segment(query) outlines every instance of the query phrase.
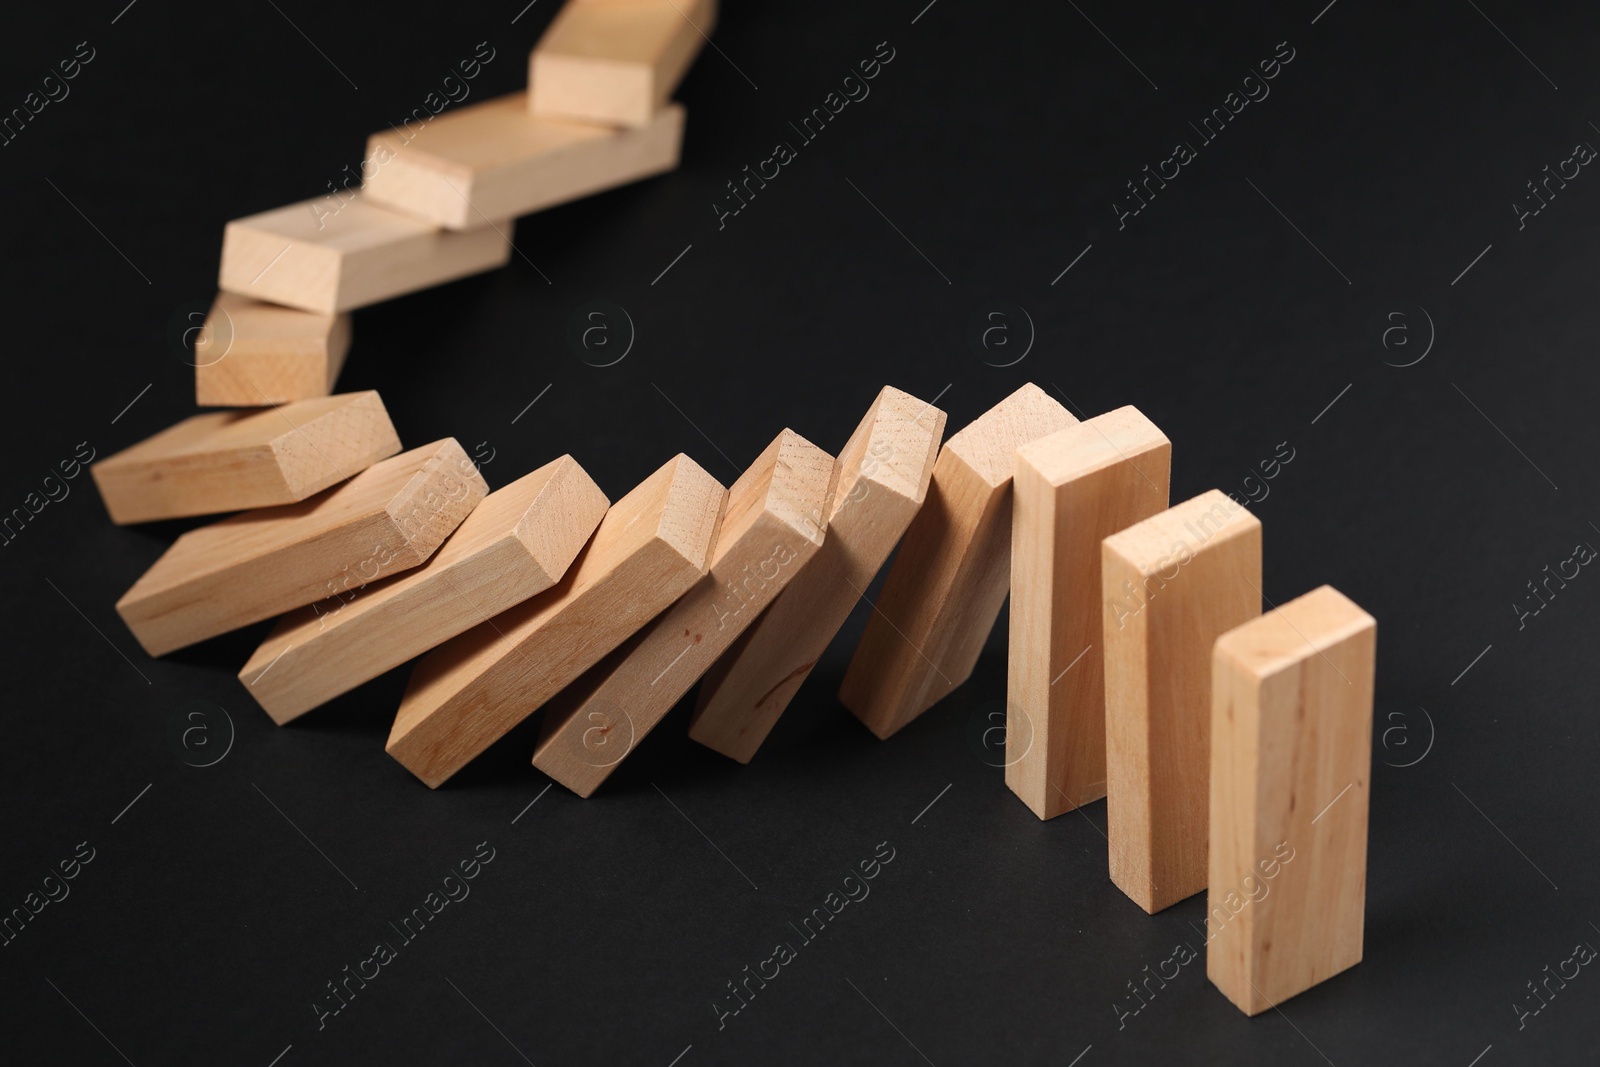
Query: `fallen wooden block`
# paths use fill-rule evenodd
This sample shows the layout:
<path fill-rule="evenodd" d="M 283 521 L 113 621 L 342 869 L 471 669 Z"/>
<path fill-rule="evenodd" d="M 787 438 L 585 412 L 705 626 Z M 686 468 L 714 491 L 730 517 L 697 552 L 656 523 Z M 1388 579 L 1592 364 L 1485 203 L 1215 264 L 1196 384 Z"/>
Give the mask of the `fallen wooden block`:
<path fill-rule="evenodd" d="M 590 796 L 712 664 L 810 560 L 824 540 L 823 520 L 835 467 L 834 458 L 790 430 L 784 430 L 732 486 L 708 572 L 680 600 L 549 704 L 532 764 L 579 795 Z"/>
<path fill-rule="evenodd" d="M 112 521 L 118 525 L 296 503 L 399 452 L 401 444 L 377 391 L 367 391 L 299 402 L 268 410 L 205 413 L 191 417 L 94 464 L 90 469 Z"/>
<path fill-rule="evenodd" d="M 1102 607 L 1096 595 L 1100 589 L 1101 542 L 1108 536 L 1162 511 L 1168 503 L 1172 446 L 1163 433 L 1138 410 L 1129 405 L 1022 446 L 1017 455 L 1012 548 L 1005 782 L 1040 819 L 1048 819 L 1106 796 L 1106 679 L 1103 667 Z"/>
<path fill-rule="evenodd" d="M 347 311 L 504 265 L 510 257 L 509 220 L 487 220 L 477 229 L 447 232 L 356 194 L 331 209 L 321 197 L 227 223 L 219 279 L 220 288 L 240 295 L 325 314 Z"/>
<path fill-rule="evenodd" d="M 183 534 L 116 604 L 119 613 L 149 655 L 157 656 L 421 564 L 488 492 L 471 459 L 453 439 L 445 439 L 380 462 L 343 484 L 299 503 L 247 512 Z"/>
<path fill-rule="evenodd" d="M 1221 634 L 1261 614 L 1261 523 L 1219 490 L 1211 490 L 1104 540 L 1102 573 L 1106 711 L 1107 810 L 1110 874 L 1116 885 L 1151 914 L 1206 888 L 1212 645 Z"/>
<path fill-rule="evenodd" d="M 437 787 L 672 603 L 705 573 L 727 491 L 687 456 L 679 454 L 610 509 L 578 559 L 553 588 L 460 635 L 426 655 L 415 667 L 386 746 L 387 752 L 430 787 Z"/>
<path fill-rule="evenodd" d="M 906 532 L 840 688 L 839 699 L 879 738 L 888 738 L 970 677 L 1009 590 L 1011 569 L 1012 479 L 1018 447 L 1078 422 L 1068 411 L 1037 386 L 1029 383 L 948 439 L 940 451 L 925 502 Z"/>
<path fill-rule="evenodd" d="M 348 314 L 326 314 L 285 307 L 220 292 L 195 341 L 196 403 L 200 406 L 259 406 L 281 404 L 330 395 L 351 344 L 351 320 Z"/>
<path fill-rule="evenodd" d="M 880 393 L 838 457 L 837 483 L 828 509 L 826 539 L 814 558 L 705 676 L 688 733 L 694 739 L 742 763 L 750 760 L 850 613 L 921 506 L 927 492 L 946 417 L 943 411 L 887 385 Z"/>
<path fill-rule="evenodd" d="M 672 105 L 655 114 L 644 127 L 628 130 L 533 116 L 522 92 L 446 112 L 412 135 L 408 130 L 386 130 L 369 138 L 364 173 L 364 195 L 373 201 L 456 231 L 481 227 L 486 220 L 520 216 L 670 170 L 678 164 L 684 125 L 684 108 Z"/>
<path fill-rule="evenodd" d="M 597 527 L 609 504 L 607 498 L 572 457 L 564 456 L 488 495 L 423 566 L 286 614 L 238 675 L 263 709 L 280 725 L 395 667 L 556 584 Z"/>
<path fill-rule="evenodd" d="M 619 126 L 642 126 L 649 123 L 666 102 L 713 31 L 717 14 L 715 0 L 568 0 L 530 55 L 529 106 L 535 114 Z"/>
<path fill-rule="evenodd" d="M 1213 664 L 1207 972 L 1210 979 L 1244 1013 L 1256 1015 L 1358 963 L 1362 959 L 1376 634 L 1375 620 L 1333 588 L 1324 586 L 1225 634 L 1216 641 Z"/>

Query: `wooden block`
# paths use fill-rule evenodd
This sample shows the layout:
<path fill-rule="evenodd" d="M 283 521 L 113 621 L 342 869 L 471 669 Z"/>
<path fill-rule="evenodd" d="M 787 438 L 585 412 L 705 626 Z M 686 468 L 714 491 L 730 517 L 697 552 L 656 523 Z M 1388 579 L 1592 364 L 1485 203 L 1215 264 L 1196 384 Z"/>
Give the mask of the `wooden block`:
<path fill-rule="evenodd" d="M 218 285 L 225 291 L 310 311 L 333 313 L 354 309 L 504 265 L 510 257 L 510 221 L 498 219 L 466 232 L 446 231 L 375 203 L 358 193 L 331 211 L 321 197 L 227 223 Z"/>
<path fill-rule="evenodd" d="M 684 109 L 674 104 L 655 114 L 643 128 L 626 130 L 535 116 L 529 112 L 525 93 L 517 93 L 444 113 L 407 139 L 408 131 L 388 129 L 369 138 L 364 173 L 364 195 L 374 201 L 456 231 L 482 227 L 485 219 L 521 216 L 673 169 L 678 163 L 684 125 Z"/>
<path fill-rule="evenodd" d="M 120 614 L 147 653 L 156 656 L 311 603 L 329 595 L 420 565 L 488 492 L 471 459 L 453 439 L 445 439 L 377 463 L 345 483 L 299 503 L 247 512 L 183 534 L 116 604 Z"/>
<path fill-rule="evenodd" d="M 92 465 L 92 475 L 113 521 L 124 524 L 273 506 L 300 501 L 399 452 L 401 444 L 377 391 L 367 391 L 299 402 L 268 410 L 207 413 L 193 416 Z"/>
<path fill-rule="evenodd" d="M 644 126 L 660 111 L 714 29 L 717 13 L 715 0 L 568 0 L 530 56 L 529 105 L 535 114 L 620 126 Z"/>
<path fill-rule="evenodd" d="M 555 587 L 464 633 L 425 656 L 415 667 L 386 746 L 387 752 L 430 787 L 437 787 L 671 604 L 705 574 L 727 491 L 689 458 L 680 453 L 610 509 L 579 558 Z"/>
<path fill-rule="evenodd" d="M 597 527 L 610 502 L 573 458 L 565 455 L 487 496 L 424 565 L 286 615 L 238 674 L 252 695 L 279 725 L 395 667 L 556 584 Z"/>
<path fill-rule="evenodd" d="M 1078 422 L 1068 411 L 1037 386 L 1029 383 L 947 440 L 939 454 L 925 502 L 907 530 L 841 686 L 838 698 L 879 738 L 889 737 L 969 678 L 1010 588 L 1012 476 L 1018 447 Z"/>
<path fill-rule="evenodd" d="M 351 317 L 347 314 L 331 315 L 285 307 L 220 292 L 195 342 L 196 402 L 199 406 L 260 406 L 287 403 L 330 395 L 351 343 Z"/>
<path fill-rule="evenodd" d="M 1221 634 L 1261 614 L 1261 523 L 1219 490 L 1211 490 L 1104 540 L 1102 563 L 1106 689 L 1107 828 L 1111 879 L 1147 912 L 1154 913 L 1207 887 L 1208 792 L 1212 646 Z"/>
<path fill-rule="evenodd" d="M 825 538 L 822 525 L 835 469 L 834 458 L 790 430 L 784 430 L 732 486 L 708 572 L 679 601 L 553 701 L 547 710 L 533 765 L 581 796 L 590 796 L 737 637 L 743 632 L 813 556 Z"/>
<path fill-rule="evenodd" d="M 1375 620 L 1333 588 L 1324 586 L 1227 633 L 1216 642 L 1213 661 L 1207 973 L 1212 982 L 1248 1015 L 1258 1014 L 1358 963 L 1362 959 L 1376 638 Z"/>
<path fill-rule="evenodd" d="M 1106 683 L 1102 659 L 1102 616 L 1099 598 L 1102 539 L 1167 507 L 1172 447 L 1165 435 L 1133 406 L 1109 412 L 1018 448 L 1012 535 L 1011 598 L 1007 693 L 1006 784 L 1043 820 L 1106 796 Z"/>
<path fill-rule="evenodd" d="M 825 542 L 812 560 L 705 676 L 690 727 L 690 737 L 740 762 L 749 761 L 860 599 L 925 500 L 946 417 L 942 410 L 886 385 L 839 455 L 835 489 L 829 505 Z"/>

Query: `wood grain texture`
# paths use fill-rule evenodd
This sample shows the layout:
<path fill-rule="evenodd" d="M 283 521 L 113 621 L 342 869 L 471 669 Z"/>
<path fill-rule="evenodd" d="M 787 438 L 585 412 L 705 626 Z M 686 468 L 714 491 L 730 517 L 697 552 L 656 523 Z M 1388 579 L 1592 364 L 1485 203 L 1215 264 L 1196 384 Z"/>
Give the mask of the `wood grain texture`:
<path fill-rule="evenodd" d="M 325 314 L 348 311 L 504 265 L 509 260 L 511 223 L 505 219 L 487 220 L 477 229 L 450 232 L 375 203 L 358 193 L 330 211 L 325 198 L 316 198 L 227 223 L 218 286 L 227 292 Z"/>
<path fill-rule="evenodd" d="M 1207 973 L 1212 982 L 1248 1015 L 1256 1015 L 1358 963 L 1362 959 L 1376 638 L 1375 620 L 1330 586 L 1324 586 L 1224 634 L 1215 644 L 1213 663 Z"/>
<path fill-rule="evenodd" d="M 925 499 L 946 418 L 943 411 L 888 385 L 881 391 L 839 456 L 835 488 L 828 508 L 827 533 L 822 548 L 705 676 L 690 727 L 690 737 L 742 763 L 750 760 L 866 590 Z"/>
<path fill-rule="evenodd" d="M 368 391 L 299 402 L 267 410 L 207 413 L 193 416 L 92 465 L 92 474 L 113 523 L 125 524 L 273 506 L 300 501 L 400 451 L 400 441 L 377 391 Z"/>
<path fill-rule="evenodd" d="M 1106 682 L 1102 661 L 1102 616 L 1099 598 L 1102 539 L 1163 510 L 1168 503 L 1172 446 L 1163 433 L 1134 407 L 1123 407 L 1019 447 L 1015 474 L 1007 692 L 1006 783 L 1040 819 L 1047 819 L 1106 796 Z"/>
<path fill-rule="evenodd" d="M 1018 447 L 1077 423 L 1077 419 L 1039 387 L 1029 383 L 949 438 L 941 448 L 924 504 L 907 529 L 839 691 L 839 698 L 878 738 L 888 738 L 969 678 L 1009 591 L 1012 517 L 1012 478 Z"/>
<path fill-rule="evenodd" d="M 299 503 L 247 512 L 183 534 L 116 604 L 120 614 L 148 654 L 159 655 L 305 605 L 333 594 L 422 564 L 488 492 L 471 459 L 453 439 L 445 439 L 379 462 L 345 483 Z"/>
<path fill-rule="evenodd" d="M 823 522 L 835 471 L 834 458 L 792 431 L 784 430 L 731 487 L 708 573 L 669 609 L 552 701 L 545 715 L 533 765 L 581 796 L 591 795 L 814 555 L 824 540 Z"/>
<path fill-rule="evenodd" d="M 596 529 L 610 502 L 573 457 L 564 456 L 488 495 L 423 566 L 327 599 L 285 616 L 238 674 L 242 682 L 265 711 L 280 725 L 431 649 L 556 584 Z"/>
<path fill-rule="evenodd" d="M 1152 914 L 1206 888 L 1210 750 L 1212 646 L 1221 634 L 1261 614 L 1261 523 L 1219 490 L 1211 490 L 1106 539 L 1103 548 L 1104 659 L 1106 675 L 1107 811 L 1110 870 L 1113 883 Z"/>
<path fill-rule="evenodd" d="M 573 566 L 553 588 L 460 635 L 422 658 L 415 668 L 386 745 L 387 751 L 428 786 L 437 787 L 671 604 L 705 574 L 727 494 L 725 488 L 689 458 L 680 453 L 611 508 Z"/>
<path fill-rule="evenodd" d="M 446 112 L 413 134 L 395 130 L 380 131 L 369 139 L 364 170 L 364 195 L 373 201 L 456 231 L 482 227 L 486 220 L 521 216 L 676 168 L 684 129 L 684 108 L 674 105 L 661 110 L 639 129 L 624 129 L 535 116 L 529 112 L 526 93 L 517 93 Z"/>
<path fill-rule="evenodd" d="M 258 406 L 280 404 L 330 395 L 351 344 L 351 318 L 349 314 L 325 314 L 280 306 L 227 293 L 219 293 L 197 336 L 194 348 L 196 403 L 200 406 Z"/>
<path fill-rule="evenodd" d="M 716 0 L 568 0 L 530 55 L 529 105 L 534 114 L 618 126 L 644 126 L 660 111 L 713 31 L 717 15 Z"/>

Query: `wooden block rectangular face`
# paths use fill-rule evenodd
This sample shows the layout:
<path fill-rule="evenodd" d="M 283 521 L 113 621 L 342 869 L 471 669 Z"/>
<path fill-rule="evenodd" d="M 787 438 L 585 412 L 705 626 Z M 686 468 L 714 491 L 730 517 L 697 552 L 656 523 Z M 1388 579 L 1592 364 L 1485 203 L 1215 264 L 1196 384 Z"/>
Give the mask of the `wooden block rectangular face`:
<path fill-rule="evenodd" d="M 207 413 L 191 417 L 93 465 L 91 472 L 113 522 L 125 524 L 273 506 L 300 501 L 399 452 L 401 444 L 377 391 L 368 391 L 299 402 L 267 410 Z"/>
<path fill-rule="evenodd" d="M 501 218 L 467 231 L 446 231 L 375 203 L 360 193 L 331 207 L 322 197 L 227 223 L 219 281 L 219 288 L 243 296 L 325 314 L 350 310 L 504 265 L 509 260 L 511 223 Z"/>
<path fill-rule="evenodd" d="M 364 195 L 373 201 L 454 230 L 479 228 L 488 220 L 524 215 L 673 169 L 678 163 L 684 125 L 684 108 L 669 105 L 639 129 L 625 129 L 533 116 L 522 92 L 447 112 L 414 133 L 408 129 L 382 131 L 369 139 L 364 170 Z"/>
<path fill-rule="evenodd" d="M 886 739 L 969 678 L 1008 592 L 1010 581 L 1012 476 L 1018 447 L 1077 423 L 1077 419 L 1036 385 L 1028 384 L 948 439 L 941 449 L 925 502 L 906 532 L 841 686 L 839 698 L 876 736 Z"/>
<path fill-rule="evenodd" d="M 421 564 L 488 492 L 471 460 L 453 439 L 445 439 L 375 464 L 346 483 L 299 503 L 247 512 L 182 535 L 116 604 L 119 613 L 149 655 L 160 655 Z"/>
<path fill-rule="evenodd" d="M 1254 1016 L 1354 965 L 1362 959 L 1376 635 L 1374 618 L 1326 585 L 1224 635 L 1216 642 L 1213 667 L 1209 887 L 1206 928 L 1208 977 L 1243 1011 Z"/>
<path fill-rule="evenodd" d="M 1102 564 L 1103 627 L 1106 698 L 1107 816 L 1111 879 L 1147 912 L 1153 913 L 1206 888 L 1212 645 L 1221 634 L 1261 615 L 1261 523 L 1219 490 L 1211 490 L 1104 540 Z"/>
<path fill-rule="evenodd" d="M 819 551 L 755 622 L 712 667 L 702 683 L 690 729 L 691 738 L 741 762 L 749 761 L 874 578 L 925 499 L 945 421 L 945 412 L 899 390 L 885 386 L 839 456 L 836 483 L 829 505 L 826 537 Z"/>
<path fill-rule="evenodd" d="M 530 56 L 529 105 L 535 114 L 619 126 L 644 126 L 664 105 L 714 29 L 717 13 L 715 0 L 569 0 L 552 23 Z"/>
<path fill-rule="evenodd" d="M 671 604 L 705 574 L 727 494 L 725 489 L 687 456 L 679 454 L 610 509 L 578 559 L 555 587 L 464 633 L 425 656 L 415 668 L 386 745 L 387 752 L 430 787 L 437 787 Z"/>
<path fill-rule="evenodd" d="M 194 345 L 196 403 L 200 406 L 263 406 L 328 396 L 345 361 L 351 339 L 351 322 L 349 314 L 325 314 L 280 306 L 227 293 L 219 293 Z"/>
<path fill-rule="evenodd" d="M 1043 820 L 1106 796 L 1105 685 L 1101 609 L 1098 599 L 1102 539 L 1163 510 L 1168 502 L 1172 446 L 1163 433 L 1134 407 L 1124 407 L 1019 447 L 1015 475 L 1007 697 L 1006 784 Z"/>
<path fill-rule="evenodd" d="M 565 456 L 486 496 L 425 565 L 377 582 L 363 585 L 285 616 L 240 672 L 241 682 L 279 725 L 423 653 L 557 583 L 597 527 L 610 502 L 571 456 Z"/>

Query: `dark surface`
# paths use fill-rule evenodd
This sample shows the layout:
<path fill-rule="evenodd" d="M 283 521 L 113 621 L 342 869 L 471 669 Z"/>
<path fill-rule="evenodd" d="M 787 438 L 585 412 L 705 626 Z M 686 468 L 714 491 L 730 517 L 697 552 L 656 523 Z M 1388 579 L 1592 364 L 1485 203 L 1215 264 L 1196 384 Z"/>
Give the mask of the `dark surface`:
<path fill-rule="evenodd" d="M 495 487 L 568 450 L 616 497 L 679 449 L 728 482 L 786 424 L 835 451 L 884 381 L 941 403 L 956 429 L 1028 379 L 1055 386 L 1085 415 L 1134 402 L 1174 440 L 1174 500 L 1214 486 L 1245 496 L 1245 478 L 1285 440 L 1296 452 L 1255 509 L 1266 525 L 1266 596 L 1279 603 L 1326 581 L 1380 620 L 1365 963 L 1253 1021 L 1230 1006 L 1194 962 L 1119 1030 L 1130 983 L 1199 935 L 1200 898 L 1148 918 L 1107 881 L 1103 803 L 1041 825 L 1011 793 L 975 736 L 1004 702 L 1003 629 L 969 685 L 886 744 L 860 728 L 832 697 L 866 610 L 862 605 L 754 762 L 743 768 L 687 741 L 680 707 L 592 801 L 582 802 L 531 769 L 525 728 L 433 793 L 382 752 L 404 670 L 280 730 L 253 706 L 234 676 L 266 625 L 153 662 L 138 651 L 112 604 L 182 527 L 112 528 L 84 473 L 0 552 L 6 697 L 0 724 L 1 907 L 13 909 L 85 840 L 95 858 L 0 954 L 6 1063 L 324 1063 L 778 1063 L 1436 1063 L 1592 1063 L 1600 980 L 1582 971 L 1535 1016 L 1527 985 L 1600 936 L 1596 856 L 1600 580 L 1584 572 L 1520 629 L 1513 604 L 1585 539 L 1598 543 L 1594 264 L 1600 181 L 1586 169 L 1521 230 L 1511 205 L 1583 140 L 1599 146 L 1594 8 L 1474 3 L 1196 6 L 1018 5 L 894 3 L 733 4 L 680 94 L 691 118 L 678 173 L 521 221 L 509 269 L 359 312 L 343 389 L 379 388 L 408 444 L 452 434 L 484 456 Z M 210 301 L 224 221 L 326 191 L 374 130 L 406 116 L 480 40 L 497 50 L 472 99 L 522 88 L 526 56 L 556 2 L 453 6 L 169 3 L 109 1 L 7 11 L 0 105 L 9 110 L 85 38 L 96 57 L 1 155 L 8 371 L 1 506 L 17 507 L 82 440 L 103 456 L 192 413 L 192 373 L 168 342 L 173 315 Z M 1111 204 L 1283 40 L 1294 61 L 1123 230 Z M 710 204 L 884 40 L 896 58 L 723 230 Z M 570 316 L 597 298 L 626 308 L 638 338 L 622 363 L 568 346 Z M 883 841 L 896 858 L 813 944 L 788 929 Z M 496 857 L 413 945 L 389 929 L 485 840 Z M 319 1031 L 313 1000 L 384 938 L 398 958 Z M 799 957 L 720 1031 L 712 1003 L 785 939 Z M 1027 327 L 1010 311 L 1013 348 L 974 349 L 970 324 L 1003 305 L 1027 309 L 1037 339 L 1015 367 Z"/>

